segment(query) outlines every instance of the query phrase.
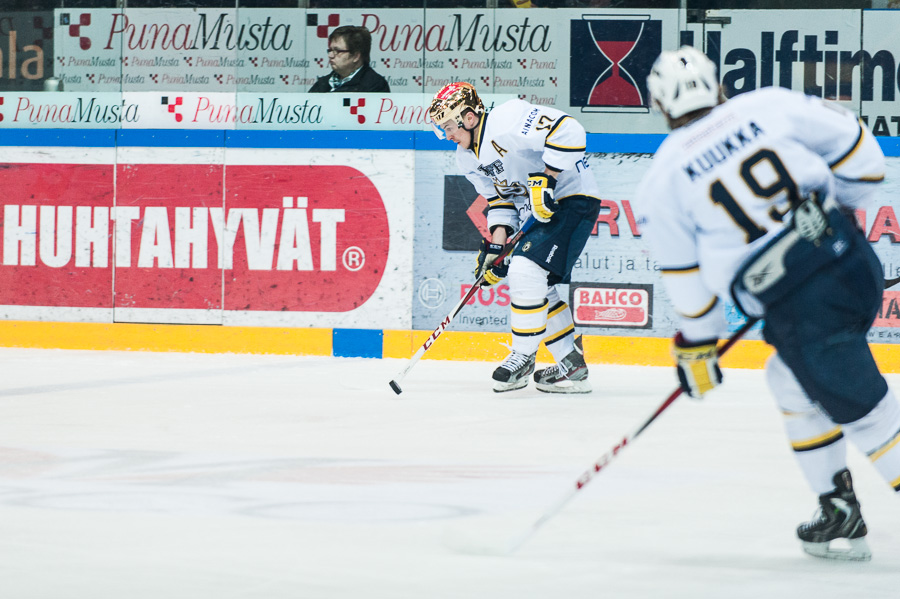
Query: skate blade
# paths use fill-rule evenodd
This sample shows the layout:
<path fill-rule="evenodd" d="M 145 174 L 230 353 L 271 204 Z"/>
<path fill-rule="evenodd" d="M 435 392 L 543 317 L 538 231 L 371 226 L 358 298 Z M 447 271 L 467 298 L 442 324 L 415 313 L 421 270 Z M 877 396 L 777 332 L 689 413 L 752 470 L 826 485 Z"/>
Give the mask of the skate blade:
<path fill-rule="evenodd" d="M 552 384 L 548 384 L 536 383 L 536 388 L 540 391 L 547 393 L 575 394 L 590 393 L 592 389 L 588 380 L 573 381 L 567 380 Z"/>
<path fill-rule="evenodd" d="M 807 553 L 816 557 L 846 561 L 867 561 L 871 560 L 871 552 L 865 538 L 861 537 L 856 539 L 847 539 L 847 547 L 835 547 L 827 542 L 822 543 L 802 542 L 803 550 Z"/>
<path fill-rule="evenodd" d="M 528 385 L 528 376 L 516 382 L 512 383 L 495 382 L 492 390 L 496 393 L 511 391 L 523 388 Z"/>

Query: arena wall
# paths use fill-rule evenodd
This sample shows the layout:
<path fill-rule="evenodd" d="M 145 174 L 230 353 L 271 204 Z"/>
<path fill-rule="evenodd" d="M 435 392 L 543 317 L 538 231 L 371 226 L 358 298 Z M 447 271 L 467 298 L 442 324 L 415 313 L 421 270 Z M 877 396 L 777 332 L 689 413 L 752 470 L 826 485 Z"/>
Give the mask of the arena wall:
<path fill-rule="evenodd" d="M 51 44 L 28 44 L 24 28 L 5 75 L 22 90 L 0 92 L 0 238 L 0 345 L 20 347 L 236 352 L 407 358 L 412 354 L 471 285 L 475 249 L 484 230 L 486 203 L 456 171 L 452 144 L 436 139 L 423 111 L 432 92 L 445 81 L 464 78 L 477 83 L 489 108 L 512 97 L 561 107 L 577 117 L 589 131 L 586 163 L 600 182 L 604 204 L 594 232 L 573 273 L 568 295 L 591 362 L 669 365 L 668 345 L 675 319 L 632 213 L 633 192 L 666 131 L 662 119 L 649 111 L 643 78 L 657 52 L 688 42 L 702 45 L 719 66 L 725 88 L 731 95 L 774 83 L 821 96 L 856 111 L 873 129 L 888 156 L 887 182 L 876 207 L 858 216 L 883 264 L 886 278 L 900 276 L 898 205 L 900 201 L 900 109 L 896 11 L 749 11 L 717 11 L 718 22 L 688 23 L 684 11 L 475 11 L 187 10 L 166 10 L 55 10 Z M 320 59 L 328 32 L 339 24 L 367 25 L 374 34 L 373 66 L 390 78 L 393 94 L 305 94 L 305 89 L 328 68 Z M 479 291 L 427 358 L 490 360 L 503 357 L 508 339 L 508 289 L 503 285 Z M 889 290 L 869 338 L 885 371 L 899 372 L 900 291 Z M 725 361 L 726 366 L 760 367 L 769 353 L 756 326 Z M 36 92 L 28 85 L 52 75 L 64 83 L 62 92 Z M 740 312 L 728 306 L 731 331 L 745 323 Z M 627 42 L 630 50 L 621 57 L 612 50 Z"/>

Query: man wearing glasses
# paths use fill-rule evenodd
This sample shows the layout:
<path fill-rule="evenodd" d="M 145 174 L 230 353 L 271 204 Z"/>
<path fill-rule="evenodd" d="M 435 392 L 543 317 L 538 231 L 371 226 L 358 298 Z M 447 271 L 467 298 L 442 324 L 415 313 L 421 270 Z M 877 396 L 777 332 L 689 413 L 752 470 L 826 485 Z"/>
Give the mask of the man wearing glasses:
<path fill-rule="evenodd" d="M 350 93 L 372 92 L 389 93 L 390 89 L 387 81 L 370 67 L 371 34 L 365 27 L 349 26 L 340 26 L 329 35 L 327 53 L 332 73 L 319 78 L 309 91 L 311 93 L 325 93 L 335 91 Z"/>

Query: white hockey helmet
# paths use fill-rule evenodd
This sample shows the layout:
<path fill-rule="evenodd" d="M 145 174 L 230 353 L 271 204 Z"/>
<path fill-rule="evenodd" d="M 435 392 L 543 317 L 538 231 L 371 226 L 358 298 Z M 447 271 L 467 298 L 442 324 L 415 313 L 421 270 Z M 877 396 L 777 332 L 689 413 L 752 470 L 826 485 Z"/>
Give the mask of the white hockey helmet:
<path fill-rule="evenodd" d="M 651 105 L 665 112 L 670 118 L 675 119 L 696 110 L 717 105 L 719 101 L 719 87 L 715 64 L 699 50 L 690 46 L 683 46 L 676 51 L 663 51 L 654 63 L 646 82 L 651 96 Z"/>
<path fill-rule="evenodd" d="M 436 134 L 441 140 L 446 138 L 442 125 L 447 122 L 452 120 L 459 128 L 463 128 L 463 113 L 468 109 L 473 111 L 478 116 L 484 113 L 484 106 L 473 85 L 466 82 L 455 82 L 446 85 L 436 94 L 428 110 Z"/>

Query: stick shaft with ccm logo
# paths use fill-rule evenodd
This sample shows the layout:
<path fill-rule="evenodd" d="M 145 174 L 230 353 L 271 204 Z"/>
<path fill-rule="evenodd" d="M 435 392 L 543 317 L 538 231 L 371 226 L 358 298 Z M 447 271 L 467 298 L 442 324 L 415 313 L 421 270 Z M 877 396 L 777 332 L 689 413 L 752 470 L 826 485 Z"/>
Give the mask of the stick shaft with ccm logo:
<path fill-rule="evenodd" d="M 397 395 L 403 392 L 399 384 L 413 367 L 443 332 L 481 286 L 484 280 L 483 275 L 478 278 L 470 289 L 460 300 L 440 323 L 411 358 L 404 370 L 388 383 Z M 494 261 L 492 265 L 500 264 L 514 249 L 517 244 L 536 222 L 534 217 L 529 217 L 518 231 L 508 242 L 501 253 Z"/>
<path fill-rule="evenodd" d="M 608 451 L 577 479 L 568 492 L 528 527 L 508 543 L 510 553 L 522 546 L 541 526 L 558 513 L 600 472 L 625 448 L 629 445 L 677 399 L 683 392 L 682 388 L 678 386 L 666 399 L 654 412 L 654 413 L 630 434 L 622 438 L 613 448 Z M 723 344 L 718 348 L 718 355 L 722 356 L 760 320 L 752 317 Z"/>
<path fill-rule="evenodd" d="M 678 387 L 666 399 L 645 421 L 630 434 L 622 438 L 613 448 L 608 451 L 578 478 L 567 493 L 508 544 L 510 553 L 522 546 L 541 526 L 558 513 L 574 498 L 579 491 L 583 488 L 615 458 L 625 447 L 629 445 L 653 423 L 683 392 L 682 388 Z M 723 344 L 718 349 L 718 355 L 722 356 L 758 322 L 759 318 L 751 318 L 743 325 Z M 885 280 L 885 289 L 900 283 L 900 277 Z"/>

